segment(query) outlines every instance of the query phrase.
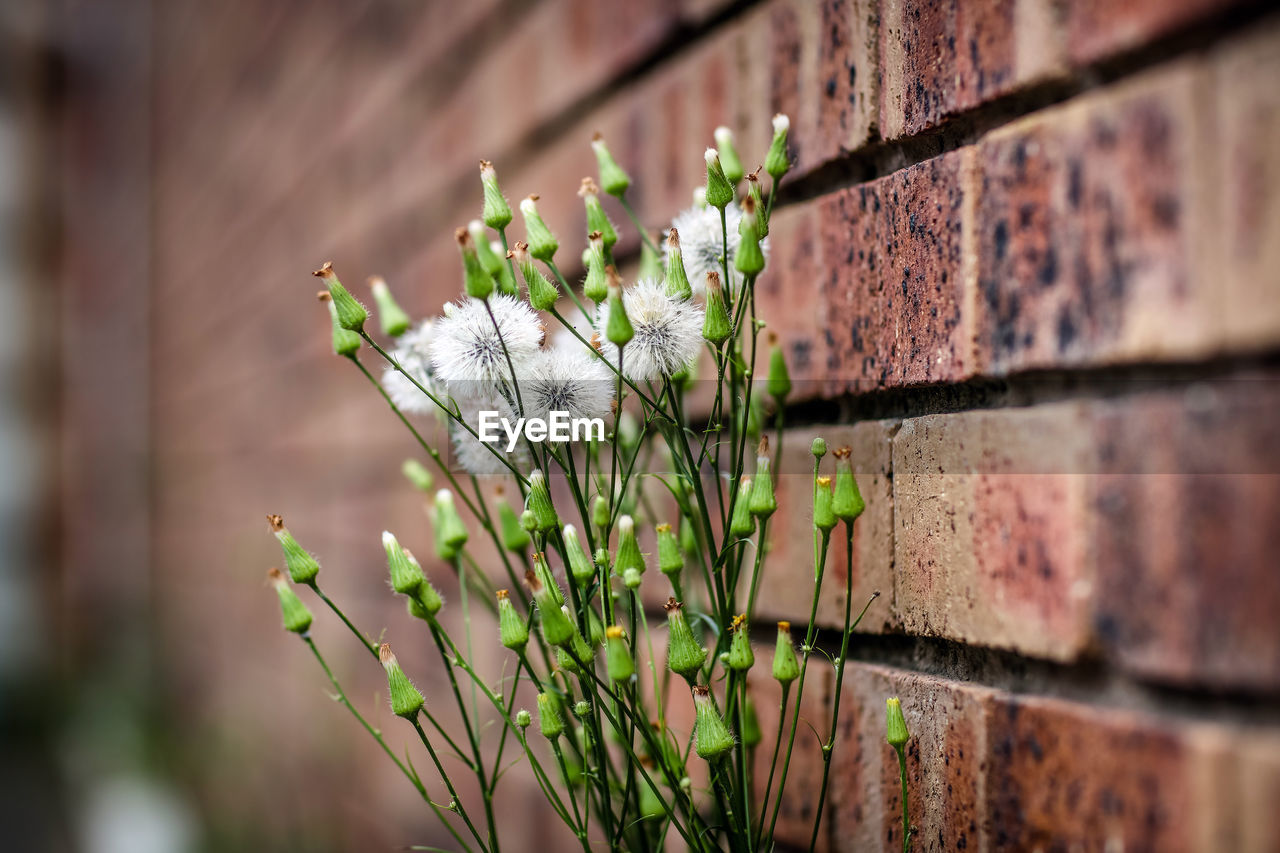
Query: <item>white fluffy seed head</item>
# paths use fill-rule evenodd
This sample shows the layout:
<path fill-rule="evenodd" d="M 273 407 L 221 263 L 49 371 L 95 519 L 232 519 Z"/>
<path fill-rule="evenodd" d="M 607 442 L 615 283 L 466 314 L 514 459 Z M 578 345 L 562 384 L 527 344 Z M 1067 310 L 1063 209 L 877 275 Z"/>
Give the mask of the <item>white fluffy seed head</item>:
<path fill-rule="evenodd" d="M 575 339 L 571 346 L 561 347 L 541 351 L 531 362 L 531 366 L 526 378 L 522 378 L 520 389 L 526 417 L 549 418 L 552 411 L 565 411 L 571 419 L 588 418 L 606 419 L 610 416 L 615 387 L 614 375 L 595 352 L 585 347 Z"/>
<path fill-rule="evenodd" d="M 526 470 L 533 464 L 527 444 L 520 438 L 511 453 L 506 452 L 508 439 L 502 429 L 498 430 L 498 440 L 495 444 L 482 442 L 454 420 L 450 418 L 449 431 L 456 462 L 469 473 L 477 476 L 509 473 L 500 456 L 504 458 L 519 470 Z M 519 417 L 513 406 L 497 392 L 496 387 L 485 393 L 471 393 L 454 398 L 463 421 L 479 433 L 479 412 L 484 411 L 497 412 L 499 417 L 514 425 Z M 472 391 L 479 391 L 478 386 L 472 386 Z"/>
<path fill-rule="evenodd" d="M 678 300 L 666 294 L 665 285 L 655 280 L 643 279 L 621 292 L 626 312 L 634 331 L 633 339 L 626 344 L 622 360 L 622 372 L 632 381 L 646 381 L 670 376 L 689 364 L 696 358 L 702 343 L 703 309 L 694 302 Z M 611 364 L 618 365 L 619 350 L 612 342 L 603 341 L 603 355 Z M 608 301 L 597 306 L 597 326 L 603 329 L 608 320 Z"/>
<path fill-rule="evenodd" d="M 704 292 L 706 275 L 710 271 L 722 271 L 721 253 L 727 235 L 730 283 L 736 286 L 741 285 L 741 274 L 734 269 L 734 259 L 741 241 L 739 226 L 744 213 L 736 202 L 730 202 L 725 209 L 725 227 L 722 232 L 719 210 L 713 207 L 696 205 L 683 211 L 673 221 L 671 226 L 678 230 L 682 258 L 687 276 L 695 294 L 700 295 Z M 769 252 L 769 241 L 767 237 L 760 241 L 761 249 L 767 259 Z M 663 244 L 664 258 L 670 254 L 670 247 Z"/>
<path fill-rule="evenodd" d="M 435 380 L 430 351 L 430 345 L 434 335 L 435 321 L 428 319 L 415 326 L 399 338 L 391 354 L 401 366 L 421 385 L 438 397 L 442 396 Z M 382 375 L 382 385 L 396 406 L 403 412 L 417 414 L 428 414 L 438 411 L 436 405 L 408 378 L 393 367 L 388 367 Z"/>
<path fill-rule="evenodd" d="M 436 374 L 455 395 L 473 393 L 466 385 L 503 382 L 511 379 L 508 358 L 519 376 L 522 368 L 538 353 L 544 332 L 537 315 L 528 304 L 513 297 L 501 294 L 490 297 L 487 302 L 468 297 L 454 305 L 436 325 L 431 345 L 431 362 Z"/>

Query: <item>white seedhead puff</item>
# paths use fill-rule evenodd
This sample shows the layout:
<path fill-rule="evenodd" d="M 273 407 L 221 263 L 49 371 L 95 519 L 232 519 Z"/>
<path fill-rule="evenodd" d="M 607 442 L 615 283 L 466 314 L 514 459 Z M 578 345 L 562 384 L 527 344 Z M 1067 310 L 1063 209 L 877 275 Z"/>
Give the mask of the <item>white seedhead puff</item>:
<path fill-rule="evenodd" d="M 519 471 L 528 471 L 532 466 L 532 460 L 527 444 L 521 439 L 510 453 L 506 452 L 508 439 L 501 429 L 496 430 L 497 443 L 484 443 L 450 418 L 449 429 L 455 460 L 467 472 L 477 476 L 509 473 L 508 467 L 494 454 L 495 450 Z M 495 389 L 489 393 L 468 393 L 454 398 L 462 418 L 474 431 L 480 433 L 480 411 L 497 412 L 497 417 L 513 425 L 518 421 L 518 413 Z M 477 386 L 471 386 L 471 391 L 475 391 Z"/>
<path fill-rule="evenodd" d="M 705 290 L 706 272 L 713 270 L 723 273 L 720 255 L 723 241 L 719 209 L 710 206 L 700 207 L 696 205 L 683 211 L 673 220 L 672 226 L 678 230 L 683 261 L 688 278 L 695 295 L 702 295 Z M 741 285 L 741 274 L 734 269 L 734 259 L 740 242 L 739 227 L 743 212 L 736 202 L 731 202 L 725 209 L 729 255 L 728 264 L 731 281 L 734 285 Z M 767 259 L 769 252 L 768 237 L 760 242 L 762 251 Z M 664 242 L 664 260 L 668 250 Z"/>
<path fill-rule="evenodd" d="M 595 418 L 608 419 L 611 415 L 616 380 L 615 375 L 599 357 L 575 339 L 572 346 L 542 351 L 533 362 L 527 378 L 520 383 L 521 399 L 527 417 L 549 419 L 551 412 L 566 412 L 570 419 Z"/>
<path fill-rule="evenodd" d="M 434 335 L 435 321 L 428 318 L 401 336 L 391 354 L 396 360 L 415 380 L 438 398 L 442 396 L 434 377 L 434 371 L 430 354 L 430 345 Z M 397 407 L 406 413 L 426 414 L 438 411 L 436 405 L 404 375 L 393 367 L 388 367 L 382 375 L 382 385 Z"/>
<path fill-rule="evenodd" d="M 507 355 L 519 374 L 523 368 L 539 351 L 543 336 L 543 328 L 537 315 L 527 303 L 510 296 L 498 294 L 490 297 L 487 303 L 493 314 L 492 320 L 485 302 L 469 297 L 445 307 L 445 316 L 437 321 L 431 343 L 431 360 L 436 376 L 453 390 L 456 383 L 492 383 L 511 379 Z"/>
<path fill-rule="evenodd" d="M 671 376 L 696 359 L 702 343 L 703 308 L 691 301 L 678 300 L 667 294 L 664 283 L 651 279 L 643 279 L 622 292 L 623 304 L 634 331 L 634 337 L 626 344 L 622 361 L 622 372 L 632 381 L 642 381 Z M 604 356 L 615 366 L 618 362 L 618 348 L 607 340 L 602 342 Z M 609 309 L 607 301 L 597 307 L 597 326 L 602 327 L 606 323 Z"/>

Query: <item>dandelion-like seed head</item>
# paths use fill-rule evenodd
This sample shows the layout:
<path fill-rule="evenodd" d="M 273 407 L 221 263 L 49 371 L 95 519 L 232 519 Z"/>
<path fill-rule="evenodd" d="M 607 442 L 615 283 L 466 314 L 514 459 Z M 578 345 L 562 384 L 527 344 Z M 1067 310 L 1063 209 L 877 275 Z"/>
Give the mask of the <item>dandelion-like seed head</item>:
<path fill-rule="evenodd" d="M 420 323 L 401 336 L 391 354 L 406 372 L 421 385 L 437 397 L 442 396 L 435 380 L 430 348 L 434 336 L 435 320 L 429 319 Z M 393 367 L 389 367 L 383 372 L 382 385 L 397 407 L 406 413 L 427 414 L 436 411 L 436 405 L 410 379 Z"/>
<path fill-rule="evenodd" d="M 678 232 L 682 258 L 688 279 L 696 296 L 704 292 L 707 271 L 723 270 L 721 255 L 726 235 L 728 243 L 728 265 L 731 282 L 736 286 L 741 284 L 741 274 L 734 269 L 734 260 L 740 243 L 739 226 L 743 213 L 737 202 L 730 202 L 725 209 L 727 235 L 722 232 L 719 210 L 715 207 L 695 205 L 681 212 L 672 222 L 672 227 Z M 769 241 L 767 237 L 760 241 L 761 249 L 767 259 L 769 252 Z M 664 244 L 664 258 L 670 253 L 670 246 Z"/>
<path fill-rule="evenodd" d="M 527 444 L 520 440 L 510 454 L 506 453 L 507 437 L 500 431 L 497 443 L 484 443 L 451 418 L 449 425 L 449 432 L 456 462 L 467 472 L 474 475 L 506 474 L 509 470 L 495 451 L 518 470 L 526 470 L 532 467 L 532 459 Z M 519 417 L 513 406 L 498 392 L 497 387 L 471 384 L 465 393 L 453 395 L 461 417 L 475 432 L 479 433 L 479 412 L 484 411 L 498 412 L 497 416 L 514 425 Z"/>
<path fill-rule="evenodd" d="M 436 323 L 430 346 L 431 362 L 436 375 L 456 395 L 456 383 L 496 383 L 510 380 L 508 356 L 519 374 L 520 368 L 538 353 L 543 337 L 543 330 L 537 315 L 527 303 L 510 296 L 497 294 L 484 301 L 468 297 L 445 308 L 445 316 Z"/>
<path fill-rule="evenodd" d="M 575 339 L 571 345 L 542 351 L 532 360 L 527 379 L 522 379 L 520 388 L 526 416 L 548 418 L 551 412 L 566 412 L 571 419 L 588 418 L 606 419 L 610 416 L 615 384 L 614 375 L 596 354 L 585 347 Z"/>
<path fill-rule="evenodd" d="M 641 381 L 669 377 L 691 363 L 698 354 L 702 341 L 703 309 L 695 303 L 676 299 L 666 293 L 665 285 L 655 280 L 643 279 L 622 291 L 623 302 L 635 336 L 626 344 L 622 360 L 622 371 L 630 380 Z M 617 346 L 606 340 L 602 342 L 603 355 L 611 364 L 618 365 L 619 351 Z M 597 306 L 597 327 L 604 328 L 608 318 L 608 302 Z"/>

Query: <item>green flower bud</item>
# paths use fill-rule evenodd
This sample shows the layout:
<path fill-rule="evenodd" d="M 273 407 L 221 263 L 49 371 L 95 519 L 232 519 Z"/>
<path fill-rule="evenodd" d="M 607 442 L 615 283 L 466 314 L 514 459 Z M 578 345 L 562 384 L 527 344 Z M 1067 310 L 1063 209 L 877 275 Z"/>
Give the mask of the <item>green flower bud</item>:
<path fill-rule="evenodd" d="M 530 254 L 536 259 L 550 264 L 559 246 L 557 239 L 545 223 L 538 212 L 536 207 L 537 195 L 531 195 L 520 202 L 521 212 L 525 222 L 526 240 L 528 244 Z"/>
<path fill-rule="evenodd" d="M 596 610 L 587 608 L 588 620 L 588 638 L 592 646 L 599 646 L 604 642 L 605 632 L 605 628 L 602 618 Z"/>
<path fill-rule="evenodd" d="M 733 134 L 730 128 L 721 125 L 714 132 L 714 137 L 717 147 L 717 152 L 725 175 L 731 185 L 735 185 L 744 177 L 744 169 L 737 151 L 734 145 Z"/>
<path fill-rule="evenodd" d="M 567 554 L 569 573 L 575 584 L 580 589 L 585 589 L 594 579 L 596 575 L 596 569 L 587 555 L 580 541 L 573 525 L 564 525 L 563 536 Z"/>
<path fill-rule="evenodd" d="M 402 464 L 401 472 L 410 481 L 413 486 L 426 493 L 430 492 L 433 486 L 433 478 L 429 471 L 417 459 L 406 459 Z"/>
<path fill-rule="evenodd" d="M 608 263 L 612 263 L 611 251 L 618 239 L 617 231 L 605 212 L 598 196 L 599 191 L 593 179 L 586 177 L 582 181 L 578 194 L 584 200 L 588 233 L 599 232 L 602 236 L 603 243 Z"/>
<path fill-rule="evenodd" d="M 557 662 L 562 669 L 575 674 L 580 672 L 581 668 L 579 663 L 588 664 L 595 658 L 596 648 L 583 637 L 573 620 L 568 608 L 564 606 L 561 610 L 572 626 L 572 634 L 570 642 L 557 649 Z"/>
<path fill-rule="evenodd" d="M 647 279 L 657 281 L 662 281 L 664 274 L 662 259 L 649 240 L 643 239 L 641 243 L 641 252 L 637 278 L 641 280 Z"/>
<path fill-rule="evenodd" d="M 609 626 L 605 632 L 606 654 L 607 671 L 610 679 L 616 682 L 627 681 L 634 675 L 635 671 L 634 661 L 628 648 L 623 629 L 619 626 Z"/>
<path fill-rule="evenodd" d="M 331 318 L 332 334 L 332 344 L 335 354 L 352 358 L 362 345 L 363 341 L 359 334 L 342 327 L 338 317 L 336 306 L 329 291 L 325 290 L 317 292 L 318 299 L 326 304 Z"/>
<path fill-rule="evenodd" d="M 630 590 L 634 591 L 638 589 L 642 582 L 642 575 L 640 571 L 634 568 L 627 568 L 621 572 L 624 587 Z"/>
<path fill-rule="evenodd" d="M 487 238 L 484 224 L 479 220 L 472 220 L 468 225 L 468 232 L 476 247 L 477 256 L 483 268 L 497 284 L 498 291 L 506 295 L 517 296 L 518 291 L 510 265 L 493 248 Z"/>
<path fill-rule="evenodd" d="M 494 291 L 494 279 L 480 262 L 475 241 L 465 227 L 455 230 L 455 238 L 458 245 L 463 264 L 465 292 L 475 299 L 486 300 Z"/>
<path fill-rule="evenodd" d="M 610 266 L 607 260 L 603 238 L 600 231 L 592 231 L 588 236 L 590 257 L 586 266 L 587 274 L 583 284 L 583 295 L 598 305 L 608 297 L 608 278 L 605 270 Z"/>
<path fill-rule="evenodd" d="M 641 820 L 655 820 L 665 817 L 666 811 L 662 798 L 654 787 L 646 781 L 642 780 L 639 783 L 639 809 Z M 656 774 L 650 773 L 654 778 L 658 778 Z"/>
<path fill-rule="evenodd" d="M 773 180 L 775 193 L 777 183 L 786 173 L 791 168 L 787 148 L 787 139 L 789 128 L 789 118 L 783 114 L 776 114 L 772 121 L 774 134 L 765 161 L 765 170 Z"/>
<path fill-rule="evenodd" d="M 709 688 L 703 684 L 692 687 L 696 713 L 694 732 L 696 751 L 699 756 L 708 761 L 713 761 L 724 757 L 734 748 L 735 742 L 733 735 L 711 700 Z"/>
<path fill-rule="evenodd" d="M 282 613 L 283 625 L 287 631 L 302 634 L 306 633 L 312 623 L 312 614 L 289 585 L 283 573 L 278 568 L 271 568 L 268 573 L 270 579 L 277 591 Z"/>
<path fill-rule="evenodd" d="M 633 569 L 642 574 L 646 567 L 639 546 L 632 517 L 628 515 L 622 515 L 618 520 L 617 527 L 619 536 L 617 550 L 613 564 L 615 572 L 622 573 L 629 569 Z"/>
<path fill-rule="evenodd" d="M 621 198 L 630 185 L 631 180 L 627 173 L 618 165 L 609 151 L 601 134 L 595 133 L 592 139 L 592 146 L 597 158 L 599 170 L 600 184 L 606 193 Z"/>
<path fill-rule="evenodd" d="M 836 465 L 836 476 L 833 506 L 835 514 L 838 518 L 847 522 L 851 522 L 861 515 L 865 508 L 865 503 L 860 493 L 851 466 L 851 449 L 846 446 L 835 451 Z"/>
<path fill-rule="evenodd" d="M 544 692 L 537 695 L 537 707 L 541 733 L 547 740 L 555 740 L 564 732 L 564 722 L 560 715 L 555 697 Z"/>
<path fill-rule="evenodd" d="M 608 575 L 611 564 L 609 553 L 604 547 L 596 549 L 594 556 L 595 565 L 599 568 L 603 568 Z"/>
<path fill-rule="evenodd" d="M 551 646 L 558 646 L 571 642 L 576 631 L 571 621 L 564 613 L 556 599 L 555 593 L 547 587 L 534 571 L 527 571 L 526 581 L 532 593 L 540 618 L 544 640 Z"/>
<path fill-rule="evenodd" d="M 521 512 L 518 521 L 519 526 L 528 533 L 532 533 L 536 531 L 538 526 L 537 516 L 531 511 L 526 509 Z"/>
<path fill-rule="evenodd" d="M 580 718 L 584 718 L 591 713 L 591 704 L 585 700 L 580 700 L 575 703 L 572 710 L 573 710 L 574 715 Z"/>
<path fill-rule="evenodd" d="M 409 596 L 407 602 L 407 609 L 410 615 L 424 621 L 429 621 L 443 608 L 443 600 L 437 590 L 427 581 L 420 586 L 414 595 Z"/>
<path fill-rule="evenodd" d="M 771 350 L 766 386 L 766 391 L 780 406 L 793 389 L 783 349 L 775 345 Z"/>
<path fill-rule="evenodd" d="M 533 513 L 539 532 L 546 533 L 559 526 L 559 520 L 554 508 L 546 479 L 544 475 L 540 469 L 535 469 L 528 478 L 528 492 L 526 500 L 526 509 Z"/>
<path fill-rule="evenodd" d="M 681 574 L 684 567 L 684 559 L 676 535 L 669 524 L 659 524 L 656 528 L 659 570 L 665 575 L 677 577 Z"/>
<path fill-rule="evenodd" d="M 485 225 L 500 231 L 510 223 L 513 217 L 512 212 L 499 187 L 495 171 L 492 163 L 486 160 L 481 160 L 479 165 L 484 197 L 482 217 Z"/>
<path fill-rule="evenodd" d="M 368 279 L 374 301 L 377 308 L 381 328 L 383 333 L 391 337 L 398 337 L 408 330 L 411 323 L 410 317 L 398 304 L 393 297 L 385 280 L 377 275 Z"/>
<path fill-rule="evenodd" d="M 606 270 L 609 278 L 608 287 L 609 309 L 606 328 L 606 338 L 621 349 L 634 338 L 634 329 L 627 315 L 620 281 L 614 268 L 611 266 Z"/>
<path fill-rule="evenodd" d="M 750 510 L 752 490 L 752 477 L 744 476 L 740 478 L 730 523 L 730 535 L 739 539 L 750 536 L 754 530 L 755 522 Z"/>
<path fill-rule="evenodd" d="M 509 591 L 504 589 L 496 591 L 499 623 L 500 640 L 503 646 L 517 652 L 521 652 L 527 645 L 529 637 L 526 621 L 516 611 L 509 598 Z"/>
<path fill-rule="evenodd" d="M 740 243 L 734 257 L 734 267 L 745 275 L 750 276 L 758 274 L 764 269 L 765 261 L 761 246 L 757 223 L 757 211 L 754 200 L 749 196 L 743 200 L 743 214 L 739 224 Z"/>
<path fill-rule="evenodd" d="M 752 491 L 750 497 L 750 510 L 752 515 L 761 518 L 768 518 L 776 511 L 777 505 L 771 471 L 771 462 L 768 452 L 768 437 L 764 436 L 760 439 L 757 456 L 755 475 L 752 481 Z"/>
<path fill-rule="evenodd" d="M 757 211 L 765 210 L 763 199 L 761 182 L 756 171 L 747 175 L 748 181 L 748 195 L 753 201 Z M 768 218 L 764 216 L 758 216 L 756 222 L 757 237 L 762 240 L 769 234 Z"/>
<path fill-rule="evenodd" d="M 837 522 L 833 507 L 833 497 L 831 487 L 831 479 L 827 476 L 819 476 L 815 482 L 813 515 L 814 525 L 818 530 L 829 531 L 835 527 Z"/>
<path fill-rule="evenodd" d="M 465 524 L 456 509 L 451 492 L 445 488 L 437 491 L 434 502 L 433 524 L 435 535 L 435 545 L 437 556 L 446 561 L 455 559 L 469 538 Z"/>
<path fill-rule="evenodd" d="M 598 528 L 602 529 L 608 526 L 611 519 L 609 502 L 603 495 L 597 495 L 593 500 L 591 512 L 592 516 L 591 520 L 593 525 Z"/>
<path fill-rule="evenodd" d="M 382 540 L 388 563 L 392 587 L 399 594 L 410 595 L 414 594 L 425 579 L 420 568 L 413 565 L 393 534 L 388 531 L 383 531 Z"/>
<path fill-rule="evenodd" d="M 743 706 L 742 729 L 742 737 L 743 745 L 749 749 L 759 746 L 763 739 L 763 735 L 755 705 L 749 691 Z"/>
<path fill-rule="evenodd" d="M 520 241 L 515 243 L 513 248 L 507 253 L 507 257 L 512 260 L 520 271 L 525 283 L 530 304 L 535 310 L 544 311 L 552 309 L 559 299 L 560 293 L 558 286 L 541 273 L 534 264 L 532 256 L 528 250 L 528 243 Z"/>
<path fill-rule="evenodd" d="M 734 198 L 734 190 L 725 173 L 716 150 L 712 148 L 707 148 L 704 155 L 707 169 L 706 192 L 706 200 L 708 204 L 723 211 Z"/>
<path fill-rule="evenodd" d="M 565 604 L 565 598 L 543 553 L 539 552 L 533 555 L 533 569 L 545 588 L 550 591 L 552 598 L 559 607 Z"/>
<path fill-rule="evenodd" d="M 690 518 L 682 517 L 680 527 L 680 538 L 681 548 L 684 553 L 691 555 L 696 555 L 698 550 L 697 535 L 694 529 L 694 523 Z"/>
<path fill-rule="evenodd" d="M 510 505 L 504 500 L 500 498 L 497 503 L 497 513 L 502 542 L 505 549 L 514 553 L 522 553 L 533 543 L 528 531 L 522 527 L 520 519 Z"/>
<path fill-rule="evenodd" d="M 775 652 L 772 667 L 772 677 L 783 684 L 787 684 L 799 677 L 799 665 L 791 637 L 790 622 L 781 620 L 778 624 L 778 631 Z"/>
<path fill-rule="evenodd" d="M 683 261 L 677 228 L 670 228 L 667 239 L 667 256 L 665 273 L 667 293 L 677 299 L 687 300 L 692 297 L 692 290 Z"/>
<path fill-rule="evenodd" d="M 409 719 L 415 718 L 424 705 L 424 698 L 404 673 L 389 645 L 384 642 L 379 649 L 379 657 L 387 674 L 391 705 L 394 714 Z"/>
<path fill-rule="evenodd" d="M 532 721 L 532 717 L 529 711 L 525 709 L 521 709 L 515 714 L 514 723 L 519 729 L 524 730 L 530 726 Z"/>
<path fill-rule="evenodd" d="M 749 632 L 745 614 L 741 614 L 735 617 L 729 629 L 732 635 L 728 654 L 727 667 L 732 670 L 741 671 L 749 670 L 754 664 L 754 653 L 750 641 Z"/>
<path fill-rule="evenodd" d="M 298 543 L 284 525 L 280 515 L 268 515 L 268 520 L 272 531 L 281 545 L 288 573 L 294 583 L 303 584 L 310 584 L 320 571 L 318 561 Z"/>
<path fill-rule="evenodd" d="M 723 293 L 719 274 L 713 270 L 706 273 L 706 298 L 703 337 L 717 347 L 729 338 L 732 332 L 731 321 Z"/>
<path fill-rule="evenodd" d="M 897 750 L 901 750 L 908 741 L 910 737 L 902 711 L 900 701 L 897 697 L 887 699 L 886 727 L 888 743 Z"/>
<path fill-rule="evenodd" d="M 819 460 L 825 456 L 828 449 L 827 444 L 824 438 L 820 436 L 814 438 L 811 444 L 811 453 L 815 458 Z"/>
<path fill-rule="evenodd" d="M 690 680 L 695 677 L 707 657 L 707 650 L 698 644 L 683 614 L 683 605 L 671 596 L 665 605 L 668 621 L 669 634 L 668 647 L 668 667 L 674 672 Z"/>
<path fill-rule="evenodd" d="M 339 324 L 343 329 L 359 333 L 368 318 L 368 310 L 353 297 L 341 283 L 332 269 L 331 263 L 325 262 L 320 269 L 312 274 L 324 280 L 335 308 L 336 316 Z"/>

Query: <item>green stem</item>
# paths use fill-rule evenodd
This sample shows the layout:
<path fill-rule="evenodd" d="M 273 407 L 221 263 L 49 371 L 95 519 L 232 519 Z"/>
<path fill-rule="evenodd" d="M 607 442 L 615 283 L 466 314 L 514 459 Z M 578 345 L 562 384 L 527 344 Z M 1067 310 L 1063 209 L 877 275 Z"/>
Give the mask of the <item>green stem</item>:
<path fill-rule="evenodd" d="M 497 841 L 493 826 L 489 828 L 492 847 L 487 847 L 469 816 L 439 758 L 426 733 L 415 716 L 410 721 L 428 752 L 452 799 L 450 806 L 461 816 L 482 850 L 497 850 Z"/>
<path fill-rule="evenodd" d="M 586 307 L 577 294 L 573 287 L 571 287 L 553 260 L 548 260 L 546 264 L 558 281 L 564 290 L 579 309 L 588 322 L 594 327 L 594 320 Z M 571 328 L 568 323 L 563 323 L 567 328 Z M 554 306 L 551 313 L 555 313 Z"/>
<path fill-rule="evenodd" d="M 895 750 L 898 758 L 902 803 L 902 815 L 903 853 L 909 853 L 911 831 L 908 807 L 908 785 L 905 750 L 903 746 L 896 746 Z"/>
<path fill-rule="evenodd" d="M 640 235 L 645 245 L 654 253 L 661 257 L 661 253 L 651 239 L 646 228 L 641 223 L 637 215 L 628 201 L 624 196 L 619 198 L 621 205 Z"/>

